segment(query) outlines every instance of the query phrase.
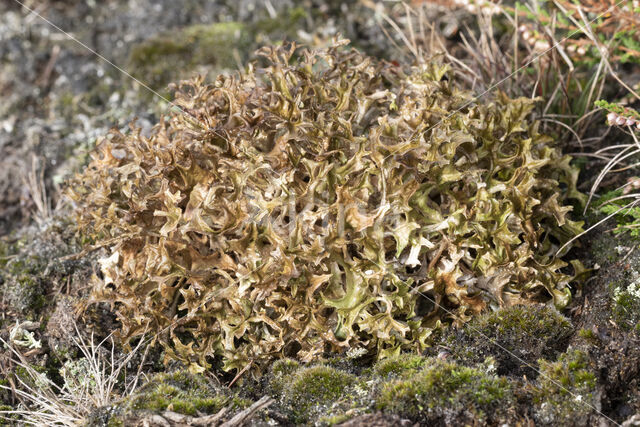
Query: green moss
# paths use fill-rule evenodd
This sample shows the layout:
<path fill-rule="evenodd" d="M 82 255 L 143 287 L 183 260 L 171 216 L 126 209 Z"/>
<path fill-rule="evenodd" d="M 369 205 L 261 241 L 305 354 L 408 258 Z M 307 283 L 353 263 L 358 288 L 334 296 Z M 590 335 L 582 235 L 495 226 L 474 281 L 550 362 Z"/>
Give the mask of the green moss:
<path fill-rule="evenodd" d="M 605 193 L 598 201 L 598 210 L 605 215 L 614 215 L 617 225 L 613 232 L 614 234 L 629 233 L 630 236 L 637 239 L 640 238 L 640 207 L 629 207 L 625 209 L 628 199 L 620 198 L 623 194 L 622 190 L 615 190 Z"/>
<path fill-rule="evenodd" d="M 543 360 L 539 360 L 540 374 L 534 400 L 537 405 L 536 416 L 541 423 L 569 425 L 585 425 L 593 407 L 597 406 L 596 385 L 596 379 L 588 355 L 580 350 L 570 350 L 561 355 L 556 362 L 550 362 Z"/>
<path fill-rule="evenodd" d="M 544 356 L 549 357 L 562 351 L 567 337 L 574 331 L 571 323 L 553 307 L 540 305 L 514 306 L 505 308 L 477 317 L 460 330 L 451 332 L 443 338 L 444 347 L 449 348 L 454 358 L 467 364 L 481 363 L 488 357 L 493 357 L 496 361 L 497 373 L 518 376 L 525 374 L 529 377 L 535 376 L 535 371 L 528 367 Z M 525 363 L 514 358 L 504 349 L 517 354 Z"/>
<path fill-rule="evenodd" d="M 243 401 L 235 402 L 226 392 L 210 384 L 206 378 L 183 371 L 178 371 L 173 373 L 159 374 L 154 377 L 121 406 L 125 415 L 129 412 L 143 410 L 158 411 L 169 410 L 188 415 L 195 415 L 199 412 L 208 414 L 216 412 L 231 403 L 234 406 L 247 403 Z"/>
<path fill-rule="evenodd" d="M 274 18 L 266 18 L 258 21 L 253 27 L 253 31 L 256 36 L 256 43 L 263 44 L 274 40 L 291 39 L 295 39 L 297 35 L 297 30 L 303 26 L 304 21 L 307 16 L 307 11 L 302 7 L 296 7 L 285 10 L 281 15 Z"/>
<path fill-rule="evenodd" d="M 317 424 L 322 425 L 327 425 L 332 426 L 337 425 L 343 423 L 347 421 L 353 417 L 353 414 L 346 414 L 341 414 L 322 417 L 319 419 Z"/>
<path fill-rule="evenodd" d="M 292 374 L 300 368 L 300 364 L 296 361 L 292 359 L 282 359 L 275 361 L 271 368 L 272 374 L 276 377 L 284 377 Z"/>
<path fill-rule="evenodd" d="M 246 28 L 243 24 L 235 22 L 226 22 L 207 25 L 198 25 L 187 27 L 183 30 L 160 35 L 149 39 L 134 47 L 131 52 L 129 59 L 129 66 L 134 76 L 144 81 L 155 89 L 162 89 L 171 81 L 189 77 L 198 66 L 211 66 L 218 70 L 237 68 L 236 58 L 245 59 L 251 38 Z"/>
<path fill-rule="evenodd" d="M 39 277 L 48 264 L 35 255 L 22 256 L 18 253 L 6 262 L 5 270 L 3 275 L 4 285 L 3 293 L 10 306 L 14 311 L 23 313 L 24 318 L 30 320 L 34 320 L 47 302 L 47 300 L 44 294 L 43 284 Z"/>
<path fill-rule="evenodd" d="M 373 369 L 374 373 L 382 377 L 395 376 L 406 376 L 411 375 L 423 368 L 427 360 L 425 357 L 414 354 L 400 354 L 402 355 L 393 356 L 377 362 Z"/>
<path fill-rule="evenodd" d="M 124 427 L 124 423 L 123 420 L 117 417 L 111 417 L 108 422 L 107 421 L 106 427 Z"/>
<path fill-rule="evenodd" d="M 347 389 L 356 384 L 357 380 L 355 376 L 328 366 L 320 365 L 300 369 L 292 376 L 290 386 L 283 389 L 282 401 L 290 410 L 295 421 L 299 423 L 306 422 L 318 414 L 328 412 L 327 407 L 339 405 L 341 400 L 351 400 Z"/>
<path fill-rule="evenodd" d="M 5 241 L 4 240 L 0 240 L 0 268 L 2 268 L 6 266 L 9 260 L 9 258 L 14 252 L 11 245 Z"/>
<path fill-rule="evenodd" d="M 425 368 L 410 378 L 391 381 L 383 385 L 376 401 L 376 408 L 388 412 L 423 422 L 442 422 L 447 419 L 472 417 L 470 420 L 480 422 L 495 422 L 504 417 L 513 402 L 513 395 L 510 385 L 506 379 L 489 374 L 481 370 L 435 359 L 429 359 Z"/>
<path fill-rule="evenodd" d="M 640 333 L 640 274 L 634 271 L 630 280 L 618 282 L 609 286 L 612 300 L 611 309 L 613 320 L 621 327 L 626 330 L 633 330 Z"/>
<path fill-rule="evenodd" d="M 296 371 L 300 369 L 300 365 L 297 361 L 290 359 L 280 359 L 273 363 L 268 381 L 270 391 L 276 395 L 280 395 L 284 389 L 290 382 L 293 375 Z"/>
<path fill-rule="evenodd" d="M 600 340 L 596 333 L 591 329 L 587 329 L 583 328 L 578 331 L 579 338 L 580 337 L 581 338 L 589 344 L 594 345 L 598 345 L 600 342 Z"/>

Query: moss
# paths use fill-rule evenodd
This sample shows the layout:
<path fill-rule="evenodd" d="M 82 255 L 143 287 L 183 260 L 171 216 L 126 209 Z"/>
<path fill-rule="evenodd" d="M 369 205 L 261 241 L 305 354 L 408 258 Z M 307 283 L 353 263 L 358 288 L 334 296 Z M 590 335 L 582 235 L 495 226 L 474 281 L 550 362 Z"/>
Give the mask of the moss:
<path fill-rule="evenodd" d="M 591 329 L 587 329 L 583 328 L 578 331 L 579 338 L 580 337 L 581 338 L 587 343 L 591 345 L 597 345 L 601 342 L 599 338 L 595 332 Z"/>
<path fill-rule="evenodd" d="M 37 313 L 43 308 L 46 303 L 46 298 L 43 294 L 43 288 L 41 282 L 34 276 L 25 274 L 20 276 L 9 282 L 9 284 L 6 288 L 5 295 L 9 303 L 14 310 L 21 312 L 26 319 L 30 320 L 34 320 Z"/>
<path fill-rule="evenodd" d="M 609 286 L 611 297 L 611 311 L 613 320 L 622 328 L 626 330 L 632 330 L 640 334 L 640 274 L 634 270 L 628 280 L 623 281 L 619 281 Z"/>
<path fill-rule="evenodd" d="M 106 427 L 124 427 L 124 423 L 120 418 L 116 417 L 111 417 L 108 422 L 107 421 Z"/>
<path fill-rule="evenodd" d="M 414 354 L 403 354 L 390 357 L 377 362 L 373 369 L 374 373 L 382 377 L 395 376 L 403 377 L 414 374 L 422 368 L 423 368 L 427 360 L 425 357 Z"/>
<path fill-rule="evenodd" d="M 252 28 L 257 44 L 263 44 L 272 40 L 295 39 L 297 35 L 297 30 L 302 27 L 305 19 L 308 15 L 306 10 L 302 7 L 296 7 L 285 10 L 280 16 L 273 18 L 267 18 L 260 20 L 254 24 Z"/>
<path fill-rule="evenodd" d="M 557 361 L 551 362 L 539 360 L 540 375 L 534 401 L 537 405 L 536 418 L 541 424 L 572 425 L 587 425 L 589 415 L 597 404 L 596 385 L 596 378 L 587 353 L 572 349 L 560 355 Z"/>
<path fill-rule="evenodd" d="M 339 406 L 342 400 L 349 402 L 351 397 L 346 389 L 356 384 L 357 380 L 355 376 L 328 366 L 318 365 L 297 370 L 291 378 L 290 386 L 283 389 L 282 401 L 291 413 L 295 423 L 303 423 L 322 413 L 331 413 L 331 406 Z"/>
<path fill-rule="evenodd" d="M 121 405 L 121 418 L 125 418 L 133 411 L 147 410 L 154 411 L 169 410 L 187 415 L 196 415 L 200 412 L 208 414 L 214 413 L 226 406 L 241 407 L 248 405 L 247 401 L 234 399 L 227 392 L 212 385 L 207 379 L 202 376 L 191 374 L 185 371 L 177 371 L 172 373 L 158 374 Z"/>
<path fill-rule="evenodd" d="M 332 426 L 341 424 L 347 421 L 352 418 L 355 414 L 349 414 L 343 413 L 341 414 L 322 417 L 318 420 L 317 424 L 321 425 L 325 425 Z"/>
<path fill-rule="evenodd" d="M 2 239 L 0 239 L 0 268 L 2 268 L 6 266 L 9 261 L 10 257 L 14 252 L 11 245 L 9 243 Z"/>
<path fill-rule="evenodd" d="M 550 357 L 561 352 L 566 344 L 566 338 L 572 333 L 573 328 L 569 320 L 552 307 L 540 305 L 526 306 L 521 305 L 504 308 L 478 317 L 461 329 L 444 336 L 442 344 L 450 350 L 454 358 L 467 364 L 481 363 L 488 357 L 495 357 L 497 373 L 517 376 L 526 375 L 531 378 L 537 373 L 528 366 L 533 365 L 543 356 Z M 527 363 L 521 362 L 503 349 L 515 354 Z"/>
<path fill-rule="evenodd" d="M 12 252 L 14 252 L 14 256 L 8 260 L 5 266 L 3 277 L 5 282 L 3 292 L 12 310 L 16 312 L 21 313 L 23 318 L 30 320 L 34 320 L 47 302 L 44 286 L 40 276 L 47 267 L 47 262 L 36 255 L 24 255 L 18 247 L 22 246 L 19 242 L 13 245 Z"/>
<path fill-rule="evenodd" d="M 245 58 L 251 39 L 246 28 L 243 24 L 235 22 L 226 22 L 207 25 L 198 25 L 187 27 L 181 31 L 164 34 L 151 38 L 134 47 L 131 52 L 129 59 L 129 65 L 134 76 L 144 81 L 155 89 L 162 89 L 170 82 L 182 77 L 187 77 L 199 66 L 211 66 L 219 70 L 237 68 L 236 57 Z"/>
<path fill-rule="evenodd" d="M 391 381 L 383 385 L 376 401 L 376 408 L 388 412 L 394 413 L 420 422 L 437 423 L 457 421 L 491 423 L 504 419 L 513 402 L 513 396 L 510 384 L 505 378 L 492 375 L 479 369 L 430 358 L 422 370 L 410 378 Z"/>
<path fill-rule="evenodd" d="M 280 359 L 273 363 L 268 381 L 269 391 L 276 395 L 280 395 L 284 389 L 290 382 L 291 378 L 296 371 L 300 369 L 300 365 L 297 361 L 290 359 Z"/>

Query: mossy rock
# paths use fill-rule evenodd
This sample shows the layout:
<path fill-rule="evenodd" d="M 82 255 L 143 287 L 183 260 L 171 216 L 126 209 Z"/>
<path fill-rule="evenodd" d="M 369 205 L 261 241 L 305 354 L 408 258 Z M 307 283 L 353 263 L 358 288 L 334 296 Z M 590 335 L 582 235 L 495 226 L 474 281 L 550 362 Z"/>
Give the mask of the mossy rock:
<path fill-rule="evenodd" d="M 44 306 L 46 302 L 45 294 L 45 286 L 40 276 L 47 266 L 47 262 L 42 260 L 39 256 L 26 254 L 19 252 L 15 252 L 11 258 L 7 260 L 6 264 L 2 272 L 0 273 L 2 286 L 1 292 L 6 299 L 11 310 L 22 315 L 24 319 L 35 320 L 37 316 Z"/>
<path fill-rule="evenodd" d="M 518 377 L 525 375 L 529 378 L 535 378 L 536 372 L 531 366 L 535 366 L 537 360 L 543 357 L 551 358 L 565 349 L 567 339 L 573 331 L 570 321 L 554 308 L 546 305 L 520 305 L 505 308 L 477 317 L 461 329 L 445 335 L 441 345 L 448 348 L 454 358 L 466 364 L 482 363 L 487 357 L 493 357 L 496 362 L 497 373 L 501 375 L 510 375 Z"/>
<path fill-rule="evenodd" d="M 16 321 L 45 321 L 42 325 L 43 329 L 46 322 L 46 309 L 55 305 L 56 299 L 50 297 L 64 282 L 72 294 L 78 287 L 85 287 L 89 276 L 93 273 L 92 256 L 76 259 L 62 259 L 64 256 L 79 252 L 81 245 L 74 233 L 75 229 L 68 219 L 57 217 L 51 219 L 46 227 L 42 228 L 35 226 L 26 227 L 13 237 L 11 242 L 3 242 L 0 246 L 0 296 L 6 303 L 5 320 Z"/>
<path fill-rule="evenodd" d="M 540 360 L 539 365 L 541 374 L 538 381 L 538 387 L 535 393 L 534 402 L 536 403 L 535 416 L 537 422 L 542 425 L 591 425 L 590 417 L 600 405 L 594 368 L 587 354 L 579 350 L 571 349 L 559 356 L 558 361 L 552 362 Z"/>
<path fill-rule="evenodd" d="M 128 63 L 133 75 L 155 90 L 162 90 L 171 82 L 191 77 L 193 73 L 205 74 L 233 70 L 246 61 L 253 50 L 262 45 L 280 41 L 284 39 L 295 39 L 298 29 L 303 27 L 307 12 L 301 7 L 289 8 L 277 17 L 262 18 L 253 23 L 227 22 L 189 26 L 179 30 L 161 34 L 150 38 L 134 46 L 130 53 Z"/>
<path fill-rule="evenodd" d="M 187 27 L 179 31 L 158 35 L 143 42 L 133 48 L 129 58 L 129 67 L 135 77 L 143 81 L 156 90 L 163 89 L 169 82 L 182 78 L 187 78 L 200 66 L 207 66 L 219 71 L 237 68 L 237 59 L 244 60 L 252 40 L 248 31 L 244 24 L 236 22 L 208 24 Z"/>
<path fill-rule="evenodd" d="M 513 390 L 506 378 L 494 375 L 479 368 L 469 367 L 436 359 L 426 360 L 426 367 L 410 378 L 394 380 L 382 385 L 380 392 L 376 399 L 376 408 L 385 412 L 396 414 L 422 423 L 444 425 L 468 423 L 475 424 L 493 424 L 505 421 L 511 412 L 514 402 Z"/>

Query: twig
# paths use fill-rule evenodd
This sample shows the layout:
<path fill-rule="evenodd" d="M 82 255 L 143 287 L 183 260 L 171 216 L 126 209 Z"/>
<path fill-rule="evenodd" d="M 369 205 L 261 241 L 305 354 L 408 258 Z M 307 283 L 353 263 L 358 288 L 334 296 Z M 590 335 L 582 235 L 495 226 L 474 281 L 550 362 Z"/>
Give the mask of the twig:
<path fill-rule="evenodd" d="M 227 412 L 227 407 L 223 408 L 215 414 L 199 417 L 194 417 L 187 415 L 181 414 L 171 411 L 165 411 L 162 413 L 162 417 L 170 422 L 170 423 L 178 425 L 199 426 L 211 426 L 216 425 Z"/>
<path fill-rule="evenodd" d="M 255 415 L 259 411 L 269 406 L 275 402 L 271 397 L 267 396 L 263 396 L 262 398 L 253 404 L 248 408 L 235 415 L 232 419 L 224 423 L 219 427 L 233 427 L 242 425 L 246 421 Z"/>

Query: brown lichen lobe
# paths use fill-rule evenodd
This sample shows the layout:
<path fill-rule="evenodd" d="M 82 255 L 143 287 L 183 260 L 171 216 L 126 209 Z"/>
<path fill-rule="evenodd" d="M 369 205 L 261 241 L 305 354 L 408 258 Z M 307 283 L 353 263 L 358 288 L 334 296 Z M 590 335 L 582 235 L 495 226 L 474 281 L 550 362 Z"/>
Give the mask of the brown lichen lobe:
<path fill-rule="evenodd" d="M 232 77 L 221 76 L 211 85 L 198 79 L 180 84 L 175 101 L 183 110 L 158 124 L 148 139 L 135 129 L 127 135 L 114 131 L 100 143 L 89 167 L 70 184 L 69 193 L 78 205 L 78 222 L 87 233 L 110 245 L 112 256 L 101 263 L 105 279 L 96 283 L 93 300 L 115 302 L 125 340 L 151 331 L 165 346 L 168 357 L 181 359 L 198 371 L 220 356 L 226 369 L 257 367 L 274 357 L 293 356 L 307 362 L 323 352 L 362 348 L 382 358 L 405 349 L 423 349 L 432 330 L 442 321 L 463 322 L 486 308 L 551 299 L 560 307 L 568 302 L 570 277 L 559 270 L 566 264 L 551 255 L 581 228 L 567 217 L 570 208 L 562 204 L 567 197 L 580 198 L 575 189 L 576 174 L 569 162 L 527 118 L 534 101 L 508 98 L 500 94 L 484 105 L 457 88 L 448 67 L 435 61 L 403 68 L 343 48 L 344 42 L 325 49 L 300 51 L 294 45 L 261 50 L 270 65 Z"/>

